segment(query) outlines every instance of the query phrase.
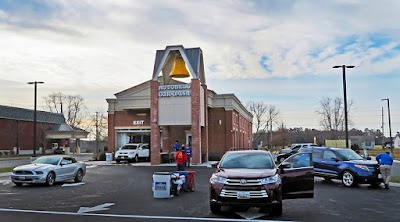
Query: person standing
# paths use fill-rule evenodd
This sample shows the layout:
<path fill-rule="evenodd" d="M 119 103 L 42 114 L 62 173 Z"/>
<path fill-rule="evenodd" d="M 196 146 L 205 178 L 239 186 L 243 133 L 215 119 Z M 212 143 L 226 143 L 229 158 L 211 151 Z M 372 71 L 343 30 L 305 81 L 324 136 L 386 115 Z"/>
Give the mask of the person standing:
<path fill-rule="evenodd" d="M 187 163 L 187 167 L 190 168 L 190 166 L 192 155 L 192 148 L 189 146 L 185 148 L 185 153 L 186 153 L 188 158 Z M 182 144 L 182 147 L 184 147 L 184 144 Z"/>
<path fill-rule="evenodd" d="M 376 156 L 376 161 L 377 159 L 379 166 L 380 164 L 380 171 L 382 175 L 384 184 L 385 184 L 385 189 L 389 189 L 389 184 L 391 173 L 391 166 L 393 163 L 393 159 L 390 155 L 389 152 L 384 152 L 386 153 L 382 153 Z"/>
<path fill-rule="evenodd" d="M 177 165 L 177 170 L 179 171 L 183 171 L 185 170 L 185 166 L 187 161 L 187 157 L 186 153 L 184 149 L 184 147 L 182 147 L 180 151 L 177 152 L 175 158 Z"/>
<path fill-rule="evenodd" d="M 176 140 L 174 145 L 173 146 L 174 151 L 176 152 L 181 150 L 181 147 L 178 141 L 179 140 Z"/>

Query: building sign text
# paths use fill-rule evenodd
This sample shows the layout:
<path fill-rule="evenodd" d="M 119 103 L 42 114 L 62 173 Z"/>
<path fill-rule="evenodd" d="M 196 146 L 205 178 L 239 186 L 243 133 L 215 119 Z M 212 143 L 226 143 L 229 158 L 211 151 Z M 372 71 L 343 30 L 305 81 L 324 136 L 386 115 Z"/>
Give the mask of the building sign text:
<path fill-rule="evenodd" d="M 158 89 L 159 90 L 158 95 L 160 97 L 166 97 L 185 96 L 190 96 L 190 92 L 191 85 L 189 84 L 175 84 L 171 85 L 160 85 Z"/>

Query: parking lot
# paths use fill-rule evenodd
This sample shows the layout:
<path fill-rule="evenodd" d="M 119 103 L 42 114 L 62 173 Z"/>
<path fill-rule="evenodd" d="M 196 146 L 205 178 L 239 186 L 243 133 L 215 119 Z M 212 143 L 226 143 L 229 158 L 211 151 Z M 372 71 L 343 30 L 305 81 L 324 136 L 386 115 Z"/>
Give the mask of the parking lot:
<path fill-rule="evenodd" d="M 313 221 L 398 221 L 400 202 L 399 198 L 400 188 L 393 186 L 390 190 L 360 186 L 353 188 L 346 188 L 336 181 L 328 183 L 317 179 L 315 183 L 315 194 L 313 199 L 285 200 L 283 204 L 283 215 L 277 218 L 258 213 L 256 209 L 250 208 L 247 212 L 242 209 L 223 208 L 223 213 L 219 215 L 212 214 L 209 209 L 209 194 L 208 180 L 214 169 L 205 167 L 194 167 L 190 169 L 196 171 L 196 192 L 187 192 L 170 199 L 154 199 L 151 188 L 152 176 L 154 172 L 165 171 L 174 171 L 176 167 L 115 165 L 109 166 L 89 166 L 83 184 L 79 185 L 59 183 L 52 187 L 36 185 L 17 187 L 12 184 L 8 177 L 0 177 L 0 221 L 83 221 L 180 221 L 188 220 L 211 221 L 245 221 L 247 217 L 257 220 Z"/>

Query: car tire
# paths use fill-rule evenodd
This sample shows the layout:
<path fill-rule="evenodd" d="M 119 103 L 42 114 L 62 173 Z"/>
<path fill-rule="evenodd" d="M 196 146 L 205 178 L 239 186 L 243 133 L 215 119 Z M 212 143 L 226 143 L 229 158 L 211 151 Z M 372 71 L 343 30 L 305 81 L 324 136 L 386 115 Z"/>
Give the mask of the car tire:
<path fill-rule="evenodd" d="M 79 169 L 76 174 L 74 180 L 75 183 L 81 182 L 83 179 L 83 173 L 82 169 Z"/>
<path fill-rule="evenodd" d="M 273 204 L 271 207 L 271 211 L 270 215 L 273 216 L 281 216 L 283 211 L 282 202 L 282 197 L 281 195 L 277 204 Z"/>
<path fill-rule="evenodd" d="M 278 161 L 280 162 L 278 163 L 281 163 L 287 158 L 283 157 L 279 157 Z"/>
<path fill-rule="evenodd" d="M 356 184 L 356 178 L 354 174 L 350 171 L 349 170 L 345 170 L 342 174 L 341 178 L 342 182 L 343 185 L 347 187 L 354 187 Z"/>
<path fill-rule="evenodd" d="M 139 162 L 139 158 L 137 154 L 134 158 L 134 162 L 137 163 Z"/>
<path fill-rule="evenodd" d="M 120 160 L 116 160 L 116 163 L 119 164 L 120 162 Z"/>
<path fill-rule="evenodd" d="M 22 186 L 23 184 L 24 183 L 14 182 L 14 184 L 18 187 Z"/>
<path fill-rule="evenodd" d="M 221 211 L 221 206 L 216 204 L 214 204 L 210 202 L 210 208 L 211 212 L 215 214 L 219 214 Z"/>
<path fill-rule="evenodd" d="M 54 172 L 49 172 L 47 176 L 46 177 L 46 183 L 49 187 L 50 186 L 54 185 L 55 181 L 55 176 Z"/>

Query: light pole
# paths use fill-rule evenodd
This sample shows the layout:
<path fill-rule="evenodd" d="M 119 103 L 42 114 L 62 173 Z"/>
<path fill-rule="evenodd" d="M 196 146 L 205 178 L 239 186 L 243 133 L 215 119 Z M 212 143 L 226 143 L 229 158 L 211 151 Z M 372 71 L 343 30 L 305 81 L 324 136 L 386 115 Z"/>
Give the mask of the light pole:
<path fill-rule="evenodd" d="M 36 140 L 36 131 L 37 113 L 37 84 L 43 84 L 44 82 L 39 81 L 36 81 L 32 82 L 28 82 L 28 84 L 34 84 L 34 118 L 33 135 L 33 154 L 35 157 L 36 153 L 36 149 L 37 145 Z"/>
<path fill-rule="evenodd" d="M 343 72 L 343 82 L 344 100 L 344 105 L 345 123 L 345 127 L 346 143 L 346 147 L 349 148 L 349 143 L 348 126 L 348 118 L 347 101 L 346 86 L 346 82 L 345 69 L 348 68 L 353 68 L 356 66 L 349 66 L 344 65 L 340 66 L 333 66 L 333 68 L 342 68 Z"/>
<path fill-rule="evenodd" d="M 387 102 L 388 110 L 388 114 L 389 128 L 390 144 L 391 153 L 392 157 L 394 155 L 393 150 L 392 137 L 391 130 L 391 126 L 390 111 L 389 98 L 385 98 L 387 99 L 381 99 L 381 101 L 382 101 L 386 100 Z"/>

